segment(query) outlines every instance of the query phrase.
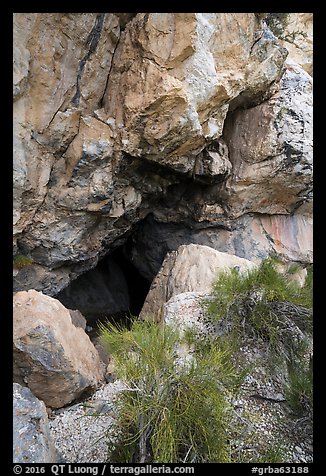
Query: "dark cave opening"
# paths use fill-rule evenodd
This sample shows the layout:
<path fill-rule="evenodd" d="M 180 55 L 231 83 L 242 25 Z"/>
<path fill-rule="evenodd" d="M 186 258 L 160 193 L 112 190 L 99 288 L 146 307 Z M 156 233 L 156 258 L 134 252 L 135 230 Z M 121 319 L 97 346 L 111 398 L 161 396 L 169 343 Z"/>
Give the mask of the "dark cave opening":
<path fill-rule="evenodd" d="M 138 316 L 142 308 L 150 287 L 151 286 L 151 282 L 142 276 L 142 275 L 137 268 L 128 257 L 129 239 L 124 245 L 118 248 L 110 255 L 120 266 L 123 272 L 127 282 L 129 297 L 129 313 L 133 316 Z"/>
<path fill-rule="evenodd" d="M 71 282 L 69 286 L 55 296 L 68 309 L 80 311 L 87 321 L 87 325 L 86 329 L 90 336 L 96 336 L 99 323 L 108 321 L 114 323 L 122 324 L 128 327 L 132 317 L 137 317 L 141 310 L 151 284 L 151 282 L 142 276 L 129 257 L 130 237 L 125 244 L 117 248 L 99 261 L 96 267 L 86 272 Z"/>

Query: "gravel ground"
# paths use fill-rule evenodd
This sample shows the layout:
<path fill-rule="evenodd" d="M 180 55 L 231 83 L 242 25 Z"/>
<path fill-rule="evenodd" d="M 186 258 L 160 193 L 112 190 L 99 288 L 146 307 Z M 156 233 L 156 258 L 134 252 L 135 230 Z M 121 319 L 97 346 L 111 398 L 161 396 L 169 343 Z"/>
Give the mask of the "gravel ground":
<path fill-rule="evenodd" d="M 234 433 L 230 427 L 230 433 L 232 460 L 256 462 L 264 451 L 272 446 L 280 444 L 286 451 L 288 463 L 311 463 L 313 450 L 310 438 L 305 440 L 295 428 L 295 424 L 289 425 L 291 421 L 287 416 L 284 404 L 250 397 L 244 388 L 243 393 L 236 398 L 231 398 L 230 402 L 234 410 Z M 49 421 L 50 425 L 50 432 L 59 453 L 64 463 L 97 463 L 106 462 L 107 450 L 105 439 L 106 433 L 113 430 L 115 423 L 115 409 L 114 400 L 125 387 L 119 379 L 103 386 L 97 391 L 85 402 L 61 409 L 53 411 Z M 250 385 L 252 390 L 252 381 Z"/>
<path fill-rule="evenodd" d="M 236 434 L 241 436 L 232 442 L 232 453 L 242 455 L 240 459 L 256 463 L 264 453 L 272 450 L 281 452 L 283 458 L 289 463 L 308 463 L 313 462 L 312 432 L 309 426 L 309 419 L 305 422 L 299 419 L 295 420 L 291 414 L 285 398 L 283 384 L 276 377 L 272 376 L 268 366 L 264 365 L 264 360 L 268 360 L 263 347 L 253 340 L 248 338 L 244 343 L 237 354 L 237 361 L 241 370 L 241 360 L 246 364 L 253 364 L 250 373 L 245 377 L 237 397 L 231 397 L 230 402 L 234 411 L 234 419 L 237 427 Z"/>
<path fill-rule="evenodd" d="M 283 462 L 285 457 L 287 463 L 312 463 L 312 434 L 309 421 L 292 420 L 283 393 L 283 386 L 274 375 L 273 379 L 270 370 L 266 364 L 268 360 L 264 346 L 260 346 L 256 340 L 247 338 L 243 342 L 236 359 L 239 369 L 250 364 L 251 370 L 245 378 L 237 395 L 230 395 L 228 399 L 232 409 L 233 418 L 229 429 L 230 453 L 232 460 L 242 462 L 259 462 L 264 453 L 269 459 L 274 457 L 269 452 L 274 448 L 281 450 Z M 85 402 L 54 411 L 50 417 L 50 432 L 58 451 L 62 456 L 62 460 L 67 463 L 106 462 L 107 456 L 107 448 L 105 438 L 106 433 L 113 431 L 116 419 L 115 399 L 126 386 L 119 380 L 106 384 L 97 391 Z M 200 321 L 202 316 L 192 303 L 193 293 L 187 293 L 185 304 L 177 303 L 186 315 L 192 315 L 194 321 Z M 181 364 L 192 360 L 190 349 L 179 346 L 179 357 Z M 174 308 L 169 309 L 173 317 Z M 204 327 L 200 329 L 205 334 Z"/>
<path fill-rule="evenodd" d="M 114 400 L 118 394 L 124 387 L 120 379 L 110 383 L 106 384 L 97 391 L 85 402 L 61 409 L 53 411 L 49 420 L 50 432 L 55 444 L 57 450 L 65 463 L 85 463 L 92 462 L 97 463 L 106 462 L 107 449 L 105 439 L 106 432 L 112 430 L 114 423 Z"/>
<path fill-rule="evenodd" d="M 262 399 L 262 400 L 242 395 L 238 400 L 235 399 L 231 402 L 234 409 L 234 423 L 236 423 L 236 437 L 232 439 L 231 450 L 234 459 L 241 461 L 255 462 L 259 461 L 263 454 L 272 450 L 276 451 L 280 450 L 282 454 L 282 461 L 284 457 L 287 463 L 309 463 L 313 461 L 312 452 L 313 452 L 312 443 L 310 439 L 306 437 L 306 441 L 295 426 L 295 422 L 291 422 L 284 404 L 270 401 Z"/>

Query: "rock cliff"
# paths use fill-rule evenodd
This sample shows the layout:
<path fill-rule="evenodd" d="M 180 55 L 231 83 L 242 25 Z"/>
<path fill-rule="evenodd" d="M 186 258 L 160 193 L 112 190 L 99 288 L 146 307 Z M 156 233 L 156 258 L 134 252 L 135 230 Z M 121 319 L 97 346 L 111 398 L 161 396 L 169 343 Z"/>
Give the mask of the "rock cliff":
<path fill-rule="evenodd" d="M 312 13 L 16 13 L 13 20 L 14 204 L 14 462 L 65 462 L 102 461 L 105 456 L 103 433 L 114 427 L 114 400 L 124 386 L 114 381 L 114 364 L 94 333 L 99 318 L 119 319 L 128 312 L 142 318 L 179 326 L 203 325 L 202 297 L 210 298 L 210 288 L 219 271 L 236 267 L 240 272 L 253 268 L 270 253 L 281 258 L 280 270 L 286 275 L 296 261 L 301 266 L 290 276 L 302 287 L 313 259 L 312 226 L 312 40 Z M 278 426 L 279 416 L 286 418 L 283 394 L 279 399 L 279 382 L 270 378 L 270 369 L 264 366 L 269 349 L 250 339 L 239 350 L 255 370 L 244 383 L 234 407 L 242 423 L 247 410 L 253 412 L 255 424 L 249 423 L 247 435 L 257 441 L 255 425 L 263 445 L 270 443 L 271 430 L 288 444 L 288 462 L 311 462 L 311 439 L 299 434 L 294 424 L 284 435 Z M 236 451 L 242 447 L 258 452 L 246 442 L 234 442 Z M 292 341 L 301 333 L 293 325 Z M 100 417 L 94 422 L 94 410 Z"/>
<path fill-rule="evenodd" d="M 130 258 L 146 278 L 153 279 L 167 253 L 182 244 L 197 243 L 256 261 L 274 251 L 287 259 L 306 263 L 312 261 L 312 14 L 196 13 L 152 13 L 124 14 L 102 13 L 16 13 L 14 21 L 14 253 L 30 256 L 32 264 L 15 271 L 15 291 L 35 289 L 54 296 L 79 275 L 96 266 L 100 259 L 131 238 Z"/>

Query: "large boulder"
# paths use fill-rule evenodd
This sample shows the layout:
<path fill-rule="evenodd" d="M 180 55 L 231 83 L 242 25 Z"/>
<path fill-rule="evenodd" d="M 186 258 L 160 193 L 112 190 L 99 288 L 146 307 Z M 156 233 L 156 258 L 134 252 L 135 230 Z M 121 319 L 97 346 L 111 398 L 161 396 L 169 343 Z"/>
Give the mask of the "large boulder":
<path fill-rule="evenodd" d="M 229 254 L 220 252 L 206 246 L 191 244 L 180 246 L 177 251 L 172 252 L 167 255 L 158 274 L 153 281 L 149 292 L 147 296 L 140 314 L 140 318 L 147 319 L 152 319 L 158 321 L 162 320 L 163 307 L 166 302 L 173 296 L 181 293 L 193 291 L 210 291 L 211 287 L 219 272 L 228 270 L 235 267 L 241 271 L 251 269 L 256 266 L 254 262 Z"/>
<path fill-rule="evenodd" d="M 195 330 L 200 335 L 207 336 L 210 332 L 210 327 L 204 318 L 204 311 L 203 306 L 200 305 L 200 299 L 209 299 L 209 293 L 205 292 L 185 292 L 173 296 L 164 304 L 162 321 L 167 325 L 175 329 L 180 333 L 182 338 L 186 330 Z"/>
<path fill-rule="evenodd" d="M 34 396 L 28 387 L 23 387 L 17 383 L 13 383 L 13 463 L 54 463 L 58 462 L 58 456 L 55 450 L 54 444 L 51 438 L 49 427 L 48 417 L 45 404 Z"/>
<path fill-rule="evenodd" d="M 103 378 L 100 360 L 98 353 L 82 328 L 73 325 L 69 311 L 57 300 L 34 290 L 15 293 L 13 301 L 13 327 L 14 349 L 14 381 L 28 386 L 36 396 L 44 401 L 47 406 L 57 408 L 64 406 L 78 397 L 84 392 L 95 388 Z"/>

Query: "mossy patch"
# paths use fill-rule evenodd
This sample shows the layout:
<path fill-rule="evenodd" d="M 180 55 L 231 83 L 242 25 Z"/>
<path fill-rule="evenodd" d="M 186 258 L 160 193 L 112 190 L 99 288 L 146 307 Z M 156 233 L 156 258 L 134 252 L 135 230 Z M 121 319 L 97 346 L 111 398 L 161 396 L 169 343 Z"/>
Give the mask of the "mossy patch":
<path fill-rule="evenodd" d="M 33 264 L 33 259 L 30 257 L 23 255 L 15 255 L 13 259 L 13 268 L 16 269 L 20 269 L 24 268 Z"/>

